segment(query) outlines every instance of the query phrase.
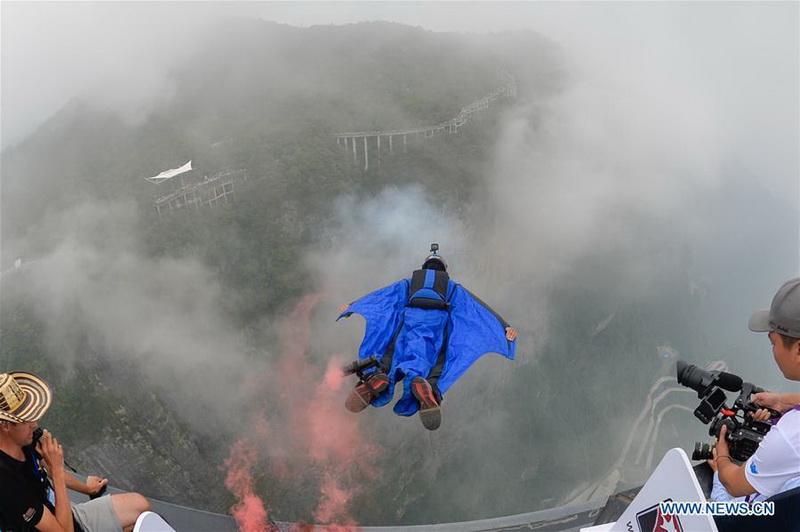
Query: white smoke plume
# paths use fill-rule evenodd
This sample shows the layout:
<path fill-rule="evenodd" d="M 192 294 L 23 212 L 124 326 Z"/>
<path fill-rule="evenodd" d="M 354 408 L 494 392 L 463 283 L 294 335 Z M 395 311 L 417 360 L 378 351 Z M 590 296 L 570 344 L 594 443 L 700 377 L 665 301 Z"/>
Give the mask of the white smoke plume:
<path fill-rule="evenodd" d="M 63 213 L 46 226 L 61 237 L 52 251 L 33 262 L 24 274 L 10 274 L 3 283 L 16 283 L 15 290 L 24 290 L 45 325 L 46 339 L 49 349 L 68 372 L 72 373 L 75 361 L 89 354 L 100 354 L 112 364 L 130 365 L 139 369 L 184 419 L 197 421 L 197 428 L 207 427 L 210 420 L 223 421 L 230 411 L 242 409 L 246 393 L 239 384 L 247 372 L 262 359 L 248 355 L 241 335 L 227 321 L 221 309 L 224 294 L 213 273 L 197 259 L 191 257 L 151 259 L 146 257 L 133 230 L 138 216 L 133 203 L 86 203 Z"/>

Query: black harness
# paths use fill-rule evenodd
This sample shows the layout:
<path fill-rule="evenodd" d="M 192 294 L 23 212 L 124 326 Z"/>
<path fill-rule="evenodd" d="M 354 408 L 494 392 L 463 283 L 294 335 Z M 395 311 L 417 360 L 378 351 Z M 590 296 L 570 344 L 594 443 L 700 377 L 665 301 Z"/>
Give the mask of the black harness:
<path fill-rule="evenodd" d="M 449 299 L 452 295 L 448 289 L 450 285 L 448 272 L 426 269 L 421 269 L 413 271 L 408 291 L 408 301 L 405 307 L 450 311 L 450 304 Z M 442 373 L 446 355 L 448 339 L 448 332 L 445 327 L 443 342 L 441 349 L 437 357 L 437 361 L 427 377 L 440 403 L 441 395 L 437 387 L 437 383 Z M 405 323 L 402 318 L 381 360 L 381 369 L 388 374 L 391 367 L 397 339 Z"/>

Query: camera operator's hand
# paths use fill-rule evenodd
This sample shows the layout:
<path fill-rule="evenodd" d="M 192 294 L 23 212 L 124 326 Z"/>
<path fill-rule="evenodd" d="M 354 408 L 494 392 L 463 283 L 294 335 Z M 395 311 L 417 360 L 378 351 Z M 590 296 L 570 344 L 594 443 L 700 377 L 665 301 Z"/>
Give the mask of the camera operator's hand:
<path fill-rule="evenodd" d="M 761 392 L 753 395 L 752 401 L 760 405 L 782 413 L 797 405 L 792 401 L 797 398 L 789 394 L 780 394 L 772 392 Z"/>
<path fill-rule="evenodd" d="M 723 424 L 720 430 L 719 436 L 717 440 L 715 448 L 713 453 L 714 453 L 715 460 L 727 458 L 732 461 L 728 444 L 726 438 L 728 431 L 728 426 Z"/>
<path fill-rule="evenodd" d="M 728 433 L 728 425 L 722 425 L 716 444 L 715 452 L 717 469 L 720 481 L 731 496 L 738 497 L 755 493 L 756 490 L 747 480 L 744 467 L 735 463 L 730 453 L 730 449 L 726 438 Z"/>
<path fill-rule="evenodd" d="M 771 417 L 770 411 L 766 409 L 759 409 L 751 415 L 752 419 L 760 421 L 768 421 Z"/>
<path fill-rule="evenodd" d="M 717 464 L 716 462 L 717 456 L 717 452 L 716 447 L 712 447 L 712 458 L 707 460 L 707 464 L 711 467 L 712 471 L 717 472 L 718 470 Z"/>

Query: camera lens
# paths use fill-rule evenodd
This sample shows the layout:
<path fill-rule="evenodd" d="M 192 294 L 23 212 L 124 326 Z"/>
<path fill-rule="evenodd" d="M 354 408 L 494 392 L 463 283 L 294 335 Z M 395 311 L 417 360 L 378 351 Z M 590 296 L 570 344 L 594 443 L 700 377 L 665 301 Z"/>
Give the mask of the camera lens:
<path fill-rule="evenodd" d="M 700 442 L 696 442 L 694 448 L 691 458 L 693 460 L 707 460 L 713 458 L 712 449 L 713 451 L 714 446 L 709 444 Z"/>
<path fill-rule="evenodd" d="M 704 385 L 703 381 L 709 382 L 713 379 L 713 375 L 709 372 L 700 369 L 696 366 L 687 364 L 684 362 L 679 360 L 677 363 L 677 377 L 678 383 L 701 393 L 706 388 L 707 384 Z"/>

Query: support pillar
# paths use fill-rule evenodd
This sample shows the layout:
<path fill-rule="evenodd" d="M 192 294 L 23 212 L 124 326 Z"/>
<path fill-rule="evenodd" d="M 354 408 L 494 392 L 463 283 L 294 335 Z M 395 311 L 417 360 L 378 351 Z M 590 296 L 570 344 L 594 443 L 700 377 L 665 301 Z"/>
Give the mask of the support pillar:
<path fill-rule="evenodd" d="M 368 170 L 368 152 L 367 137 L 365 134 L 364 139 L 364 152 L 365 162 L 364 171 Z"/>

